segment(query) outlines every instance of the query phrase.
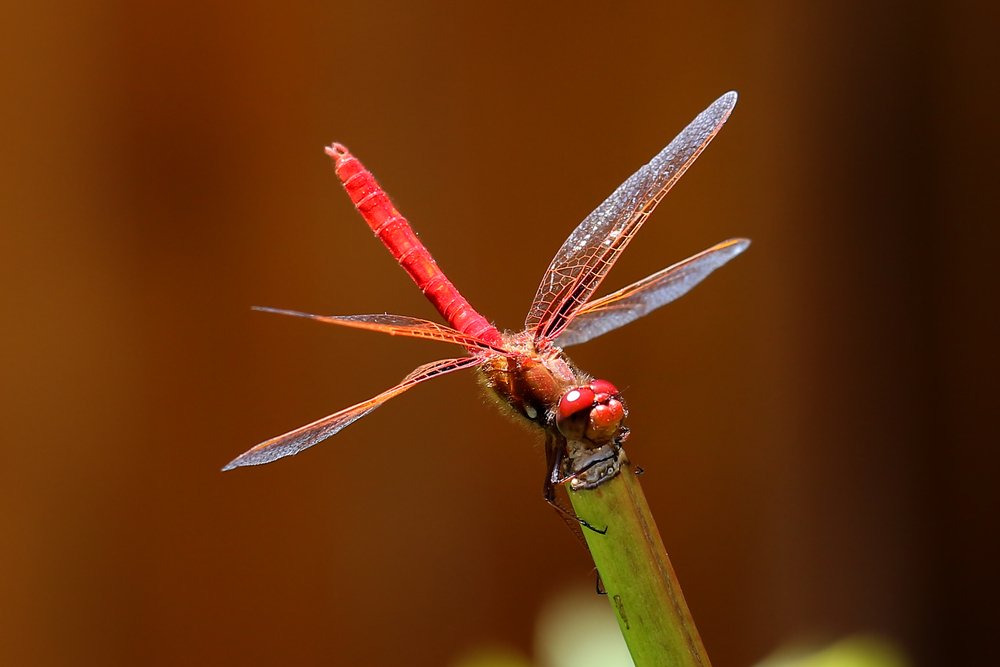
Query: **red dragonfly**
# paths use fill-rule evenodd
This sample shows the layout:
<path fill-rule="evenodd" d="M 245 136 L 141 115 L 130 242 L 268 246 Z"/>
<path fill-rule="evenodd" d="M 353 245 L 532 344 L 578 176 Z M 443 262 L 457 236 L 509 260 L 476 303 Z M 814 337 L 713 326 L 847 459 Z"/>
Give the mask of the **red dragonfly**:
<path fill-rule="evenodd" d="M 730 239 L 606 296 L 589 300 L 648 216 L 726 122 L 737 100 L 736 92 L 728 92 L 697 116 L 671 143 L 624 182 L 577 227 L 560 248 L 544 274 L 521 333 L 501 332 L 470 305 L 452 284 L 368 170 L 344 146 L 335 143 L 326 150 L 345 189 L 363 218 L 450 326 L 412 317 L 384 314 L 325 316 L 264 307 L 257 310 L 307 318 L 326 323 L 456 344 L 465 349 L 465 356 L 440 360 L 418 367 L 398 384 L 368 400 L 261 443 L 234 459 L 223 469 L 262 464 L 297 453 L 327 439 L 396 396 L 427 380 L 462 369 L 475 368 L 506 410 L 545 432 L 547 468 L 543 494 L 549 503 L 566 513 L 555 501 L 555 487 L 569 482 L 571 490 L 593 488 L 614 477 L 625 461 L 622 445 L 630 431 L 625 425 L 627 411 L 620 392 L 610 381 L 594 378 L 578 369 L 563 352 L 563 348 L 588 341 L 633 321 L 686 293 L 713 271 L 749 247 L 746 239 Z"/>

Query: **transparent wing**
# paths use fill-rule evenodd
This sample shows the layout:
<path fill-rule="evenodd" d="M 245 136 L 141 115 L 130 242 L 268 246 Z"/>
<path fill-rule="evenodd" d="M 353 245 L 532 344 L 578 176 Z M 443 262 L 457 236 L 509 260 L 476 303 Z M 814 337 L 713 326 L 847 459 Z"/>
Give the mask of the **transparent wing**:
<path fill-rule="evenodd" d="M 737 100 L 736 92 L 729 92 L 721 97 L 698 116 L 664 149 L 623 183 L 574 230 L 554 257 L 540 284 L 525 324 L 528 330 L 534 331 L 535 344 L 543 348 L 558 336 L 581 307 L 587 302 L 637 231 L 655 207 L 711 140 L 728 118 Z"/>
<path fill-rule="evenodd" d="M 401 336 L 436 340 L 461 345 L 470 349 L 494 351 L 502 351 L 484 341 L 446 326 L 431 321 L 405 316 L 386 314 L 374 314 L 339 316 L 322 316 L 298 311 L 263 307 L 253 307 L 258 311 L 300 317 L 331 324 L 375 331 Z"/>
<path fill-rule="evenodd" d="M 615 292 L 584 305 L 555 340 L 555 344 L 564 347 L 585 342 L 625 325 L 682 296 L 703 280 L 712 272 L 745 250 L 750 244 L 749 239 L 733 239 L 723 242 Z"/>
<path fill-rule="evenodd" d="M 422 382 L 441 375 L 480 364 L 484 360 L 480 357 L 468 357 L 436 361 L 419 367 L 412 372 L 397 385 L 368 400 L 277 437 L 270 439 L 255 446 L 226 465 L 222 470 L 229 470 L 237 467 L 264 464 L 286 456 L 294 455 L 334 435 L 347 426 L 368 414 L 389 400 Z"/>

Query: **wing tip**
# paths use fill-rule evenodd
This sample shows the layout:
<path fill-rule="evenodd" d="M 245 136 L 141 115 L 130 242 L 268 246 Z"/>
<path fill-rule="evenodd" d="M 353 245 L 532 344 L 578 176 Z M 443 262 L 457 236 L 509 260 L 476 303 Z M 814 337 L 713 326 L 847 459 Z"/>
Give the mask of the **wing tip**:
<path fill-rule="evenodd" d="M 731 258 L 736 256 L 742 253 L 750 247 L 751 243 L 751 239 L 743 237 L 733 237 L 725 240 L 707 249 L 704 253 L 723 252 L 726 257 Z"/>
<path fill-rule="evenodd" d="M 300 311 L 263 306 L 251 306 L 251 310 L 259 312 L 282 315 L 302 318 L 315 319 L 317 316 L 313 314 Z"/>
<path fill-rule="evenodd" d="M 221 470 L 223 472 L 242 467 L 256 466 L 266 464 L 286 456 L 294 455 L 297 452 L 291 452 L 280 450 L 274 450 L 270 451 L 256 447 L 245 452 L 234 459 L 224 466 Z"/>
<path fill-rule="evenodd" d="M 730 90 L 722 95 L 714 102 L 710 105 L 709 109 L 714 111 L 713 116 L 718 117 L 720 121 L 720 125 L 728 119 L 737 103 L 739 95 L 736 90 Z"/>
<path fill-rule="evenodd" d="M 731 243 L 736 254 L 742 253 L 749 248 L 752 243 L 751 239 L 743 237 L 738 237 L 729 240 L 729 243 Z"/>
<path fill-rule="evenodd" d="M 258 463 L 254 461 L 252 456 L 253 450 L 245 452 L 232 460 L 220 469 L 223 472 L 229 471 L 237 468 L 244 467 Z"/>

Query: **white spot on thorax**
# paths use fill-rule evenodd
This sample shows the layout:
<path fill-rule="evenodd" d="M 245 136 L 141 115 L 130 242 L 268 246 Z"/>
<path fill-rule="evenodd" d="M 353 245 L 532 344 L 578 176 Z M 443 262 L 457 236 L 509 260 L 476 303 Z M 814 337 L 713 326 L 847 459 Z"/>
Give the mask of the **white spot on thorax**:
<path fill-rule="evenodd" d="M 529 419 L 535 419 L 537 416 L 537 412 L 534 407 L 530 405 L 525 405 L 525 412 Z"/>

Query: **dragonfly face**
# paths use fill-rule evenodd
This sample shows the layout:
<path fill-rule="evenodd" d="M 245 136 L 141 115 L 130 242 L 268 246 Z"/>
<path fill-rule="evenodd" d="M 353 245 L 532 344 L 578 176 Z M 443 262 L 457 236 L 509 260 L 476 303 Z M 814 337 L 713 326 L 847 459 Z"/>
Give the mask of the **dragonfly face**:
<path fill-rule="evenodd" d="M 622 445 L 630 432 L 624 423 L 627 411 L 620 393 L 613 384 L 605 380 L 596 379 L 571 389 L 562 395 L 555 411 L 555 427 L 565 439 L 566 458 L 562 466 L 561 478 L 569 481 L 571 488 L 593 488 L 610 479 L 619 471 L 622 458 Z"/>
<path fill-rule="evenodd" d="M 556 426 L 561 433 L 568 438 L 580 439 L 584 438 L 598 445 L 607 444 L 615 437 L 622 425 L 625 415 L 625 408 L 617 388 L 606 380 L 593 380 L 589 384 L 573 388 L 561 397 L 556 412 Z"/>

